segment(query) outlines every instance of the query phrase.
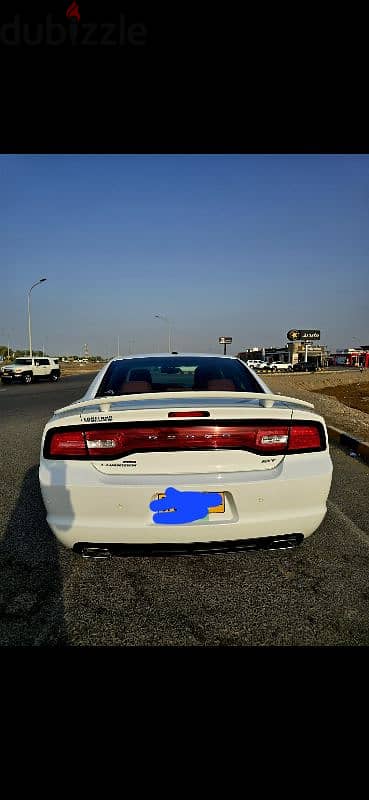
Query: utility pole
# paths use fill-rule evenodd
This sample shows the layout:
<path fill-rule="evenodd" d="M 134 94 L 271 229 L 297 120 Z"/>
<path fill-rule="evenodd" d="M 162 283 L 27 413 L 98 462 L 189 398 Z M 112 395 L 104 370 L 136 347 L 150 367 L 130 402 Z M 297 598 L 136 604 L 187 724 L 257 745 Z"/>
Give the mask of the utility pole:
<path fill-rule="evenodd" d="M 119 359 L 120 355 L 120 338 L 118 335 L 117 340 L 117 356 Z"/>
<path fill-rule="evenodd" d="M 34 284 L 31 287 L 28 293 L 28 317 L 29 339 L 29 354 L 32 359 L 32 348 L 31 327 L 31 320 L 30 303 L 30 299 L 31 291 L 32 291 L 34 287 L 47 280 L 46 278 L 42 278 Z"/>

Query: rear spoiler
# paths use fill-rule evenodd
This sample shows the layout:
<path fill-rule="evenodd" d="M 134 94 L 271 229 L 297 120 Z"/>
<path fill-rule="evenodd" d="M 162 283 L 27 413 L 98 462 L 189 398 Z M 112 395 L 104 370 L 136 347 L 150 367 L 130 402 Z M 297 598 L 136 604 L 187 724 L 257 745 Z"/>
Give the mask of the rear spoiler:
<path fill-rule="evenodd" d="M 192 397 L 188 397 L 188 393 L 180 393 L 187 395 L 187 403 L 185 398 L 179 403 L 179 392 L 157 392 L 144 396 L 147 403 L 147 408 L 153 408 L 150 404 L 153 399 L 158 399 L 177 400 L 176 405 L 185 408 L 190 405 L 192 399 L 208 401 L 216 398 L 233 399 L 238 400 L 237 405 L 242 404 L 243 400 L 259 400 L 259 407 L 270 408 L 277 402 L 284 402 L 308 408 L 314 408 L 314 404 L 287 396 L 269 393 L 243 392 L 224 392 L 204 391 L 200 392 L 196 391 L 190 393 Z M 84 401 L 77 401 L 65 407 L 55 410 L 53 414 L 57 414 L 69 411 L 76 410 L 99 406 L 101 413 L 107 413 L 112 410 L 115 405 L 125 403 L 128 405 L 133 400 L 143 399 L 143 394 L 114 396 L 114 399 L 108 397 L 96 398 Z"/>

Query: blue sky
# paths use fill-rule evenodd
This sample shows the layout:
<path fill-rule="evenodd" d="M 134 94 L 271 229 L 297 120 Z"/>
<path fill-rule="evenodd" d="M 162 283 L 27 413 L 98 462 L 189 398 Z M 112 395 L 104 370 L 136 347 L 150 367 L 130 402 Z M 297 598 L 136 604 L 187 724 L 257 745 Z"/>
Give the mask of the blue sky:
<path fill-rule="evenodd" d="M 173 350 L 223 352 L 217 337 L 224 335 L 234 337 L 229 352 L 235 353 L 247 346 L 286 344 L 286 331 L 293 327 L 320 328 L 323 342 L 331 349 L 338 347 L 369 343 L 369 156 L 365 155 L 12 155 L 0 157 L 0 226 L 1 290 L 0 343 L 6 343 L 9 331 L 11 347 L 27 346 L 27 291 L 42 276 L 48 281 L 32 290 L 32 346 L 54 353 L 81 353 L 86 342 L 91 353 L 115 354 L 119 335 L 121 353 L 163 351 L 167 350 L 167 325 L 153 315 L 166 315 L 173 323 Z"/>

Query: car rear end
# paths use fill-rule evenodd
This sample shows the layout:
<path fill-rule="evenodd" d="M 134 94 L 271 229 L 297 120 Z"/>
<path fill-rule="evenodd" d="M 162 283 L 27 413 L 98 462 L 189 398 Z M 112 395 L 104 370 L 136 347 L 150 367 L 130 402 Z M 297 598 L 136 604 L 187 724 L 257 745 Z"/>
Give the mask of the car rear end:
<path fill-rule="evenodd" d="M 49 525 L 56 536 L 64 545 L 86 555 L 97 553 L 164 552 L 196 552 L 209 549 L 214 550 L 290 546 L 311 535 L 324 519 L 332 472 L 325 422 L 308 404 L 267 394 L 222 392 L 187 392 L 183 395 L 168 393 L 87 401 L 57 414 L 46 426 L 41 443 L 40 482 Z M 206 517 L 186 523 L 154 522 L 150 502 L 164 496 L 169 486 L 181 492 L 218 493 L 222 502 L 210 508 Z"/>

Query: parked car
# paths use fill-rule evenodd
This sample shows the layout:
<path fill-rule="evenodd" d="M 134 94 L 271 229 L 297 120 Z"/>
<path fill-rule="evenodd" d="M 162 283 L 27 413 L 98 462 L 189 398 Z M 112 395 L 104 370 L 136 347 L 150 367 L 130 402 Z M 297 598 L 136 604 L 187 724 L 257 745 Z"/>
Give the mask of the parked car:
<path fill-rule="evenodd" d="M 139 553 L 197 553 L 262 548 L 294 547 L 316 530 L 325 516 L 332 471 L 325 421 L 308 402 L 270 393 L 266 384 L 237 357 L 200 354 L 150 354 L 113 359 L 98 372 L 82 399 L 55 411 L 42 433 L 39 478 L 48 524 L 59 542 L 90 559 Z M 170 366 L 190 369 L 177 375 L 161 369 Z"/>
<path fill-rule="evenodd" d="M 255 359 L 253 360 L 248 360 L 245 362 L 247 365 L 249 367 L 257 369 L 260 369 L 266 362 L 260 359 Z"/>
<path fill-rule="evenodd" d="M 15 359 L 13 363 L 4 367 L 1 372 L 1 380 L 3 384 L 7 384 L 19 380 L 26 384 L 43 379 L 47 379 L 53 381 L 59 380 L 60 374 L 59 359 L 48 357 L 20 357 Z"/>
<path fill-rule="evenodd" d="M 307 361 L 309 362 L 299 362 L 293 365 L 293 371 L 298 372 L 315 372 L 317 368 L 315 362 L 311 362 Z"/>
<path fill-rule="evenodd" d="M 260 361 L 258 365 L 254 368 L 258 371 L 261 371 L 266 370 L 269 365 L 268 366 L 268 362 L 264 361 Z"/>
<path fill-rule="evenodd" d="M 288 363 L 276 361 L 272 361 L 274 362 L 264 363 L 266 364 L 260 368 L 264 371 L 277 372 L 277 371 L 282 372 L 292 372 L 292 365 Z"/>

